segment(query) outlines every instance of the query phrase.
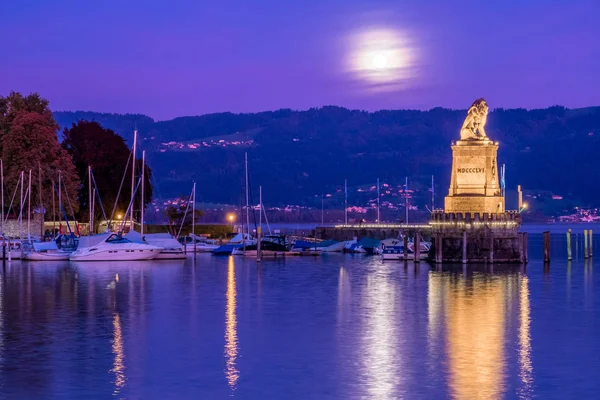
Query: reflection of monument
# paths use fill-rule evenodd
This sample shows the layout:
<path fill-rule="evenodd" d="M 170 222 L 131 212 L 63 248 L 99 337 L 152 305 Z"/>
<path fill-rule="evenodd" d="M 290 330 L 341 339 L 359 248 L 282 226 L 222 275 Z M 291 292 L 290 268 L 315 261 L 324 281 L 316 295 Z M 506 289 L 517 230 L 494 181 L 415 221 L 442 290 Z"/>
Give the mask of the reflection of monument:
<path fill-rule="evenodd" d="M 487 117 L 488 107 L 484 99 L 477 99 L 469 110 L 460 132 L 461 139 L 452 145 L 453 158 L 451 180 L 449 193 L 445 200 L 445 211 L 449 213 L 504 213 L 504 199 L 501 195 L 498 180 L 497 156 L 498 144 L 489 140 L 484 129 Z"/>
<path fill-rule="evenodd" d="M 453 398 L 462 399 L 495 399 L 502 398 L 509 394 L 507 390 L 516 390 L 520 398 L 532 398 L 533 365 L 531 355 L 529 287 L 527 277 L 514 270 L 497 275 L 481 273 L 459 276 L 445 272 L 430 272 L 428 283 L 429 335 L 430 346 L 434 353 L 443 351 L 447 356 L 450 392 Z M 507 367 L 515 354 L 519 354 L 517 360 L 519 381 L 507 387 L 506 380 L 512 372 Z"/>

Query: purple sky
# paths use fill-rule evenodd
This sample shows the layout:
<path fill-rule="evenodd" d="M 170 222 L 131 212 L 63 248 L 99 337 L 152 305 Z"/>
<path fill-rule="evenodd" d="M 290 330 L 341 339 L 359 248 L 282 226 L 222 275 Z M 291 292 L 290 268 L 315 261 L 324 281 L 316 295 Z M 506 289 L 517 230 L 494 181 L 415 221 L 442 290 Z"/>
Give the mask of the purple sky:
<path fill-rule="evenodd" d="M 246 112 L 285 108 L 303 109 L 330 104 L 372 110 L 383 108 L 430 108 L 436 106 L 466 109 L 476 97 L 485 97 L 491 107 L 543 107 L 558 104 L 573 108 L 600 104 L 600 0 L 504 0 L 500 1 L 396 0 L 392 1 L 318 0 L 172 0 L 22 0 L 0 2 L 0 93 L 37 91 L 50 100 L 53 110 L 88 110 L 104 112 L 140 112 L 159 119 L 224 111 Z M 348 70 L 348 60 L 356 49 L 355 38 L 362 33 L 379 30 L 396 31 L 412 54 L 409 77 L 385 90 L 373 90 L 373 85 Z"/>

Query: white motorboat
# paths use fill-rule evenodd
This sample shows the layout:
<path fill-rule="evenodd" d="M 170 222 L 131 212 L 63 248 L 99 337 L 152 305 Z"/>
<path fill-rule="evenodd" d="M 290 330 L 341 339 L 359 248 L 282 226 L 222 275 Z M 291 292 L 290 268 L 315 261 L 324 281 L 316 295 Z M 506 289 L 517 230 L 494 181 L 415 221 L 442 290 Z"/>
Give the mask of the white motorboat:
<path fill-rule="evenodd" d="M 110 234 L 109 236 L 105 235 L 98 235 L 80 238 L 80 247 L 70 255 L 70 260 L 75 261 L 123 261 L 148 260 L 156 258 L 163 249 L 159 247 L 143 243 L 136 243 L 118 234 Z M 95 239 L 99 241 L 95 244 L 85 246 Z M 84 241 L 84 238 L 90 240 Z"/>
<path fill-rule="evenodd" d="M 56 241 L 50 241 L 48 242 L 32 242 L 28 249 L 23 251 L 22 259 L 32 261 L 67 261 L 72 251 L 63 250 L 58 248 Z"/>
<path fill-rule="evenodd" d="M 200 253 L 211 252 L 221 246 L 216 240 L 212 239 L 208 239 L 207 237 L 191 234 L 184 238 L 186 246 L 186 250 L 193 253 L 195 248 L 196 253 Z"/>

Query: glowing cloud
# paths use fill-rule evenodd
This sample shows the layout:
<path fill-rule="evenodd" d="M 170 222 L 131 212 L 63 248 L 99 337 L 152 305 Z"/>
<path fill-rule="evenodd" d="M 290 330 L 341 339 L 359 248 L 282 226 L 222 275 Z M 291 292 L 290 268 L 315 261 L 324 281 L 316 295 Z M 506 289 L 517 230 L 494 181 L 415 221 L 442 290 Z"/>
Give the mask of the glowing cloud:
<path fill-rule="evenodd" d="M 414 77 L 414 72 L 416 60 L 416 51 L 406 36 L 394 30 L 370 30 L 350 37 L 352 51 L 348 63 L 348 68 L 353 75 L 377 88 L 395 88 L 399 85 Z"/>

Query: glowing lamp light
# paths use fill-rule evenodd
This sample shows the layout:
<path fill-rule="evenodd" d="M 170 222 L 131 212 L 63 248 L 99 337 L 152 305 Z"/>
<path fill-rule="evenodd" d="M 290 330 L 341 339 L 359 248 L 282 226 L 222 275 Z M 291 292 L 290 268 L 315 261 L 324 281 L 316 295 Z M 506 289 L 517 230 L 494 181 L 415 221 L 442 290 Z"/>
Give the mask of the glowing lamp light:
<path fill-rule="evenodd" d="M 123 217 L 123 215 L 122 214 L 118 214 L 117 217 L 117 219 L 121 220 Z"/>
<path fill-rule="evenodd" d="M 235 218 L 235 215 L 233 214 L 228 214 L 227 218 L 229 222 L 233 222 Z"/>

